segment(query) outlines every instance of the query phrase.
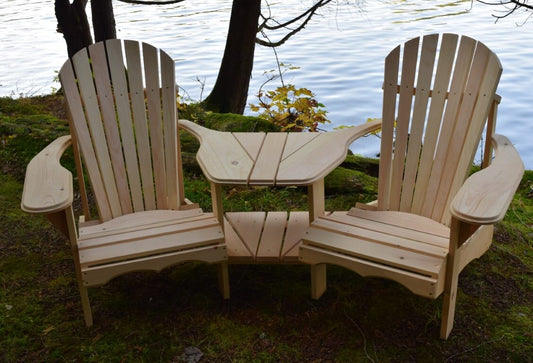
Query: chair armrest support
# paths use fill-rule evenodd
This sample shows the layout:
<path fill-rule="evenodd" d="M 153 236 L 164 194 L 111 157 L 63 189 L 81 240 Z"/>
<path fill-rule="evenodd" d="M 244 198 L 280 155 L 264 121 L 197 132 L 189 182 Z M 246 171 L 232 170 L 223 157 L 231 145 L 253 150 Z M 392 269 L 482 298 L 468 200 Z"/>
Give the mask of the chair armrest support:
<path fill-rule="evenodd" d="M 450 209 L 453 216 L 459 220 L 476 224 L 493 224 L 503 219 L 524 173 L 524 166 L 522 161 L 515 148 L 507 138 L 501 135 L 494 135 L 492 140 L 495 151 L 495 158 L 490 166 L 470 176 L 463 185 L 453 200 Z"/>
<path fill-rule="evenodd" d="M 58 212 L 65 209 L 72 204 L 73 198 L 73 192 L 72 173 L 63 167 L 59 162 L 63 153 L 71 144 L 71 135 L 66 135 L 58 138 L 51 143 L 34 157 L 27 166 L 21 203 L 21 209 L 26 212 L 36 214 L 48 214 Z"/>

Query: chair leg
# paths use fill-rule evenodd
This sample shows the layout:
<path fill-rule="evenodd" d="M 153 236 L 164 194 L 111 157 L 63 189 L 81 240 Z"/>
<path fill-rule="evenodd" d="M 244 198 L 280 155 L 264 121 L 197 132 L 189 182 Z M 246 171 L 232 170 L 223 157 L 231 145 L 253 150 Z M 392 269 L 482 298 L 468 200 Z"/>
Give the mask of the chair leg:
<path fill-rule="evenodd" d="M 446 284 L 443 297 L 443 303 L 441 325 L 440 338 L 446 340 L 450 334 L 453 327 L 454 321 L 455 309 L 457 292 L 458 282 L 458 274 L 455 273 L 448 276 L 449 280 L 450 281 L 446 281 Z"/>
<path fill-rule="evenodd" d="M 310 266 L 311 272 L 311 295 L 312 299 L 319 299 L 325 291 L 327 287 L 327 281 L 326 264 L 317 264 Z"/>
<path fill-rule="evenodd" d="M 91 308 L 88 295 L 88 290 L 84 285 L 83 287 L 83 282 L 79 281 L 79 288 L 81 299 L 82 307 L 84 315 L 85 322 L 87 327 L 91 327 L 93 324 L 93 320 Z"/>
<path fill-rule="evenodd" d="M 219 265 L 219 288 L 224 299 L 229 299 L 230 297 L 230 289 L 229 280 L 228 263 L 224 262 Z"/>

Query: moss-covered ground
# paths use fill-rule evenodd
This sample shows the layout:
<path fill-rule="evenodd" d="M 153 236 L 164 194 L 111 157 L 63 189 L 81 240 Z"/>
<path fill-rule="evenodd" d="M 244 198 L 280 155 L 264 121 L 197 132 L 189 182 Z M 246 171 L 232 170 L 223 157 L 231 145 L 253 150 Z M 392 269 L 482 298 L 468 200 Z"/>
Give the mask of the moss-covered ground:
<path fill-rule="evenodd" d="M 25 165 L 45 145 L 57 136 L 68 132 L 60 96 L 15 99 L 0 97 L 0 362 L 78 361 L 83 362 L 202 362 L 236 361 L 327 362 L 533 362 L 533 172 L 527 171 L 504 221 L 498 224 L 493 245 L 483 257 L 467 266 L 460 276 L 455 326 L 448 341 L 438 339 L 441 299 L 431 300 L 416 296 L 394 282 L 377 279 L 366 279 L 342 268 L 328 267 L 328 290 L 318 302 L 309 298 L 309 269 L 305 266 L 230 266 L 231 299 L 225 302 L 217 291 L 217 266 L 189 263 L 169 268 L 160 273 L 134 273 L 119 277 L 102 287 L 89 289 L 96 324 L 90 329 L 84 325 L 70 250 L 62 236 L 43 218 L 25 214 L 19 209 Z M 367 201 L 375 197 L 375 162 L 352 156 L 326 180 L 327 208 L 346 209 L 358 201 Z M 303 209 L 306 205 L 306 191 L 298 188 L 226 188 L 226 210 L 250 210 Z M 187 197 L 210 210 L 209 187 L 194 160 L 194 142 L 186 137 L 183 141 Z M 192 113 L 188 116 L 213 127 L 228 127 L 228 116 Z M 245 132 L 268 127 L 255 118 L 230 122 Z M 72 167 L 68 154 L 64 165 Z"/>

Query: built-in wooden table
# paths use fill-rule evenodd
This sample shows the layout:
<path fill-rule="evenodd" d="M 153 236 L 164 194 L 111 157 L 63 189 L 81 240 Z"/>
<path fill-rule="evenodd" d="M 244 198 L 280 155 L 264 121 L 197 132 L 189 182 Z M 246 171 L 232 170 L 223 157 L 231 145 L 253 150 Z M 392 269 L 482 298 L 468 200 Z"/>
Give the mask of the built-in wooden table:
<path fill-rule="evenodd" d="M 214 204 L 213 211 L 223 225 L 230 263 L 298 263 L 298 247 L 304 232 L 312 220 L 324 213 L 324 177 L 345 159 L 349 145 L 356 139 L 380 127 L 380 122 L 376 121 L 357 126 L 329 132 L 297 132 L 293 133 L 281 132 L 224 132 L 207 129 L 188 120 L 179 120 L 179 127 L 193 134 L 200 142 L 197 159 L 204 174 L 211 183 Z M 279 186 L 308 186 L 309 199 L 309 211 L 241 212 L 229 212 L 224 214 L 222 206 L 222 185 Z"/>

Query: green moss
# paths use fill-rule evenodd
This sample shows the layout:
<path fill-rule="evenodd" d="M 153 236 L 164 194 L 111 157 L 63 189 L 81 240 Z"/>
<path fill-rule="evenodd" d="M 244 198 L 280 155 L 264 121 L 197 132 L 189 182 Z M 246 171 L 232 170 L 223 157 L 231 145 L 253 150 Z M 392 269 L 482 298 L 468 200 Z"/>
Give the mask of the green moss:
<path fill-rule="evenodd" d="M 196 347 L 202 351 L 204 361 L 344 361 L 366 360 L 383 361 L 459 361 L 488 362 L 505 361 L 528 362 L 533 354 L 533 310 L 532 192 L 533 172 L 527 171 L 505 219 L 497 226 L 493 245 L 486 254 L 466 267 L 460 275 L 455 325 L 449 340 L 443 343 L 438 337 L 442 299 L 431 300 L 416 296 L 397 283 L 381 279 L 365 278 L 340 267 L 328 266 L 328 290 L 319 301 L 309 299 L 309 270 L 307 266 L 230 266 L 232 300 L 224 301 L 217 290 L 217 266 L 198 263 L 174 266 L 157 273 L 140 272 L 121 276 L 103 286 L 89 290 L 96 325 L 87 330 L 84 323 L 70 249 L 45 218 L 28 215 L 19 209 L 25 165 L 28 160 L 47 143 L 67 130 L 58 98 L 0 99 L 1 162 L 0 189 L 0 361 L 93 361 L 180 361 L 186 347 Z M 326 210 L 346 210 L 358 201 L 365 202 L 375 198 L 376 179 L 368 175 L 378 162 L 349 155 L 346 162 L 326 180 Z M 224 205 L 228 211 L 265 210 L 302 210 L 307 208 L 307 188 L 260 188 L 226 187 Z M 184 154 L 186 196 L 207 210 L 211 209 L 210 188 L 194 160 L 195 147 L 192 143 Z M 260 124 L 251 119 L 240 125 L 240 116 L 211 114 L 211 125 L 234 130 L 257 130 Z"/>

